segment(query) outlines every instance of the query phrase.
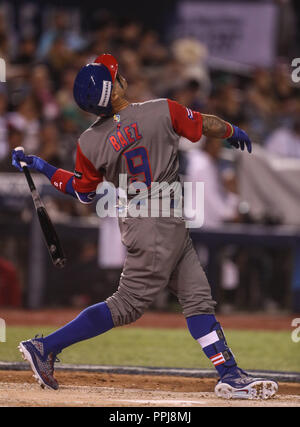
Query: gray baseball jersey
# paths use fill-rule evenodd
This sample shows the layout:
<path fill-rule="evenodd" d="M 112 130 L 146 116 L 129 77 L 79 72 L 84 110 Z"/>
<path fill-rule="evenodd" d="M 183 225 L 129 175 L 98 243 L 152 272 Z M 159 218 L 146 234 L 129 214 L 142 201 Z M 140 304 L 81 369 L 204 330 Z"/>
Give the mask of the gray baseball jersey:
<path fill-rule="evenodd" d="M 93 191 L 101 180 L 103 176 L 119 188 L 119 174 L 127 174 L 127 188 L 134 182 L 143 182 L 149 189 L 152 182 L 166 182 L 170 184 L 178 179 L 178 159 L 177 155 L 179 136 L 174 130 L 171 119 L 168 101 L 164 99 L 131 104 L 112 117 L 102 118 L 98 120 L 80 136 L 78 146 L 74 188 L 79 192 Z"/>

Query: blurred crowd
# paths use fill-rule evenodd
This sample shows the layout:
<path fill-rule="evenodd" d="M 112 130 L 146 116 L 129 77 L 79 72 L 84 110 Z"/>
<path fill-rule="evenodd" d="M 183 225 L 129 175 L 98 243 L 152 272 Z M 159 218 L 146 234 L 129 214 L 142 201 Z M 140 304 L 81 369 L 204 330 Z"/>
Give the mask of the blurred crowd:
<path fill-rule="evenodd" d="M 206 64 L 207 54 L 205 46 L 194 40 L 180 39 L 169 45 L 161 41 L 158 33 L 136 21 L 111 19 L 107 17 L 93 31 L 83 34 L 79 27 L 74 28 L 67 12 L 60 11 L 53 14 L 49 23 L 39 38 L 24 35 L 16 41 L 17 34 L 11 38 L 11 29 L 4 13 L 0 14 L 0 56 L 5 59 L 7 66 L 7 83 L 1 83 L 0 100 L 0 152 L 1 170 L 10 170 L 10 152 L 13 147 L 22 144 L 28 153 L 39 155 L 55 165 L 72 170 L 75 145 L 78 136 L 94 119 L 91 115 L 82 113 L 74 103 L 72 91 L 74 79 L 78 70 L 82 65 L 93 61 L 96 56 L 104 52 L 110 52 L 118 58 L 120 70 L 129 82 L 127 97 L 132 103 L 156 98 L 167 97 L 174 99 L 190 108 L 217 115 L 245 129 L 252 137 L 254 141 L 284 155 L 299 157 L 300 113 L 299 88 L 293 87 L 288 65 L 280 61 L 272 70 L 257 69 L 247 76 L 241 76 L 208 69 Z"/>
<path fill-rule="evenodd" d="M 195 40 L 182 38 L 169 44 L 162 40 L 159 33 L 151 28 L 146 28 L 138 21 L 113 18 L 106 14 L 99 18 L 99 25 L 84 33 L 80 26 L 74 26 L 67 11 L 57 10 L 49 16 L 49 21 L 39 36 L 13 34 L 5 13 L 0 12 L 0 57 L 6 60 L 6 83 L 0 83 L 0 172 L 17 172 L 11 165 L 11 150 L 21 144 L 28 153 L 37 155 L 57 167 L 73 171 L 76 145 L 79 135 L 95 120 L 94 116 L 83 112 L 75 104 L 73 97 L 73 81 L 80 67 L 94 60 L 101 53 L 111 53 L 118 59 L 121 73 L 128 81 L 127 99 L 131 102 L 140 102 L 156 98 L 171 98 L 192 109 L 218 116 L 244 129 L 255 142 L 267 150 L 287 157 L 300 158 L 300 89 L 291 80 L 289 65 L 282 57 L 272 69 L 255 69 L 248 73 L 232 73 L 208 68 L 207 63 L 208 53 L 205 46 Z M 207 206 L 211 213 L 205 216 L 212 226 L 228 221 L 240 221 L 238 190 L 233 161 L 222 162 L 222 147 L 218 141 L 204 139 L 194 146 L 183 140 L 180 146 L 181 172 L 195 180 L 207 180 L 209 186 Z M 237 282 L 234 269 L 227 263 L 224 267 L 228 273 L 225 277 Z M 193 168 L 196 158 L 198 164 Z M 192 147 L 193 154 L 188 153 Z"/>
<path fill-rule="evenodd" d="M 140 102 L 155 98 L 171 98 L 192 109 L 216 115 L 246 130 L 254 142 L 264 147 L 269 151 L 285 156 L 300 158 L 300 89 L 291 80 L 289 64 L 282 59 L 271 69 L 254 69 L 247 74 L 232 73 L 208 68 L 207 63 L 208 53 L 206 47 L 197 40 L 184 38 L 166 44 L 155 29 L 144 27 L 138 20 L 114 19 L 108 12 L 100 11 L 90 31 L 83 31 L 80 25 L 76 25 L 67 10 L 54 9 L 43 29 L 36 38 L 28 30 L 19 34 L 12 30 L 5 12 L 0 13 L 0 56 L 6 60 L 6 83 L 0 83 L 0 172 L 16 172 L 11 163 L 11 152 L 13 148 L 22 145 L 28 153 L 37 155 L 57 167 L 73 171 L 77 138 L 94 121 L 95 117 L 80 110 L 75 104 L 73 97 L 73 84 L 76 74 L 82 65 L 91 62 L 101 53 L 112 53 L 119 61 L 120 71 L 128 81 L 127 99 L 131 102 Z M 221 194 L 224 201 L 224 219 L 236 216 L 236 211 L 232 216 L 225 206 L 234 206 L 233 194 L 237 192 L 233 167 L 223 168 L 219 174 L 219 159 L 222 155 L 221 147 L 206 143 L 203 137 L 197 146 L 198 155 L 214 161 L 203 163 L 212 170 L 191 170 L 193 156 L 186 155 L 186 151 L 196 147 L 184 140 L 180 145 L 181 172 L 193 179 L 197 174 L 216 173 L 216 187 L 209 193 L 213 204 L 217 203 L 218 193 L 230 192 L 229 196 Z M 214 215 L 206 215 L 212 220 Z M 222 220 L 222 215 L 217 220 Z"/>

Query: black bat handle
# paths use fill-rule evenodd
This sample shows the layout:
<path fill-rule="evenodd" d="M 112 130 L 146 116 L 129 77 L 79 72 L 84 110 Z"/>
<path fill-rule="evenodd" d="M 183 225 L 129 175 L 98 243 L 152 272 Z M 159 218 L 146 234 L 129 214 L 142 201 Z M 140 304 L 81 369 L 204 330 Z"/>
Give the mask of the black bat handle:
<path fill-rule="evenodd" d="M 36 209 L 38 210 L 40 207 L 44 207 L 44 206 L 40 197 L 37 190 L 31 175 L 29 170 L 27 166 L 23 165 L 22 167 L 29 187 L 31 192 L 33 201 Z"/>
<path fill-rule="evenodd" d="M 36 188 L 32 178 L 29 170 L 27 166 L 23 166 L 23 171 L 25 175 L 27 181 L 31 192 L 34 192 L 32 191 L 36 190 Z"/>

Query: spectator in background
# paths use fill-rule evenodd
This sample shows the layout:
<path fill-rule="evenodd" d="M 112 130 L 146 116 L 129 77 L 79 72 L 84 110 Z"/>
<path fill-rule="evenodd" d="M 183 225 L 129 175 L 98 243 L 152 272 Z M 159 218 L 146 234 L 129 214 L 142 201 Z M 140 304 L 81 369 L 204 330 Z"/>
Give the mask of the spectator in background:
<path fill-rule="evenodd" d="M 35 98 L 32 94 L 29 94 L 24 96 L 17 108 L 16 111 L 8 113 L 8 120 L 11 126 L 18 129 L 24 133 L 24 137 L 23 144 L 24 148 L 27 153 L 35 154 L 38 150 L 39 146 L 40 118 L 40 113 L 38 105 Z"/>
<path fill-rule="evenodd" d="M 199 101 L 201 94 L 201 88 L 199 82 L 195 80 L 187 80 L 183 85 L 179 86 L 172 91 L 170 98 L 191 109 L 197 111 L 203 110 L 203 107 Z"/>
<path fill-rule="evenodd" d="M 278 63 L 275 67 L 273 74 L 273 83 L 274 91 L 277 103 L 276 120 L 276 127 L 284 127 L 282 126 L 290 127 L 292 123 L 293 116 L 300 115 L 300 90 L 297 85 L 293 86 L 291 83 L 291 79 L 289 66 L 285 63 Z"/>
<path fill-rule="evenodd" d="M 10 123 L 7 123 L 7 149 L 6 154 L 2 159 L 0 162 L 0 171 L 3 172 L 15 172 L 13 167 L 11 163 L 11 151 L 15 148 L 19 146 L 23 146 L 24 142 L 24 131 L 20 128 Z"/>
<path fill-rule="evenodd" d="M 184 80 L 183 77 L 183 69 L 182 65 L 175 57 L 171 56 L 167 62 L 165 63 L 163 67 L 153 67 L 151 70 L 151 86 L 155 92 L 157 97 L 171 97 L 172 92 L 178 88 L 182 86 Z"/>
<path fill-rule="evenodd" d="M 59 126 L 60 132 L 59 145 L 60 159 L 62 163 L 62 168 L 66 170 L 74 170 L 75 161 L 76 143 L 77 145 L 78 137 L 81 133 L 80 128 L 80 122 L 79 118 L 77 114 L 71 110 L 67 111 L 64 111 L 61 116 Z M 81 124 L 83 121 L 81 118 Z"/>
<path fill-rule="evenodd" d="M 69 67 L 74 65 L 76 56 L 76 53 L 69 48 L 63 36 L 58 35 L 54 40 L 46 58 L 46 64 L 49 66 L 50 74 L 53 80 L 55 91 L 59 88 L 60 81 L 65 69 Z"/>
<path fill-rule="evenodd" d="M 11 59 L 12 57 L 12 53 L 13 47 L 12 38 L 10 38 L 9 23 L 7 22 L 7 18 L 3 10 L 0 10 L 0 57 L 5 59 L 7 61 Z"/>
<path fill-rule="evenodd" d="M 127 94 L 127 98 L 129 102 L 142 102 L 147 101 L 154 98 L 154 95 L 149 85 L 149 83 L 147 79 L 142 76 L 141 76 L 133 82 L 128 88 L 126 92 Z"/>
<path fill-rule="evenodd" d="M 119 28 L 119 32 L 117 42 L 118 40 L 118 44 L 122 50 L 125 48 L 135 50 L 139 49 L 138 48 L 142 33 L 142 24 L 139 22 L 135 20 L 129 19 L 130 20 L 126 20 L 122 23 L 121 24 Z"/>
<path fill-rule="evenodd" d="M 47 122 L 42 125 L 40 132 L 40 139 L 39 146 L 40 146 L 38 155 L 43 158 L 49 163 L 58 168 L 62 167 L 59 155 L 59 145 L 60 141 L 59 134 L 55 122 Z"/>
<path fill-rule="evenodd" d="M 253 139 L 257 143 L 262 144 L 262 142 L 268 135 L 273 128 L 276 122 L 276 114 L 278 110 L 278 105 L 273 88 L 272 74 L 269 70 L 260 68 L 255 71 L 251 82 L 246 92 L 246 98 L 245 98 L 247 117 L 252 131 Z"/>
<path fill-rule="evenodd" d="M 281 127 L 277 129 L 269 136 L 265 142 L 265 147 L 268 151 L 281 156 L 291 158 L 296 158 L 300 159 L 300 117 L 294 117 L 293 123 L 291 127 Z"/>
<path fill-rule="evenodd" d="M 17 307 L 15 308 L 21 307 L 22 303 L 22 297 L 21 286 L 18 278 L 16 269 L 14 265 L 10 262 L 4 259 L 5 258 L 0 258 L 0 307 Z"/>
<path fill-rule="evenodd" d="M 169 55 L 166 46 L 160 43 L 158 34 L 155 30 L 148 29 L 143 33 L 139 42 L 138 52 L 142 65 L 146 67 L 153 67 L 163 65 L 168 61 Z"/>
<path fill-rule="evenodd" d="M 71 66 L 65 69 L 61 76 L 59 88 L 56 94 L 56 100 L 59 106 L 60 110 L 77 110 L 73 95 L 73 87 L 75 78 L 77 74 L 78 70 Z"/>
<path fill-rule="evenodd" d="M 197 40 L 192 38 L 182 38 L 175 41 L 172 46 L 172 51 L 175 58 L 181 66 L 181 76 L 182 82 L 180 83 L 184 85 L 190 82 L 197 82 L 199 87 L 201 87 L 201 92 L 198 92 L 198 105 L 203 106 L 208 99 L 211 89 L 211 83 L 207 65 L 206 65 L 208 54 L 207 49 L 205 45 Z"/>
<path fill-rule="evenodd" d="M 50 24 L 49 28 L 43 33 L 39 41 L 37 52 L 37 59 L 43 60 L 47 57 L 53 46 L 58 37 L 64 39 L 68 50 L 78 50 L 82 48 L 85 44 L 84 40 L 80 35 L 78 31 L 75 31 L 71 24 L 70 17 L 67 10 L 56 10 L 53 15 Z"/>
<path fill-rule="evenodd" d="M 15 126 L 11 123 L 7 123 L 7 150 L 6 154 L 0 162 L 0 171 L 3 172 L 15 172 L 13 167 L 11 163 L 11 152 L 14 148 L 19 147 L 24 145 L 24 139 L 25 135 L 23 130 L 17 126 Z"/>
<path fill-rule="evenodd" d="M 215 94 L 211 98 L 212 102 L 210 103 L 211 107 L 210 111 L 214 111 L 215 114 L 220 116 L 223 119 L 231 123 L 235 123 L 239 124 L 244 111 L 244 98 L 243 93 L 238 86 L 238 82 L 231 78 L 220 84 Z"/>
<path fill-rule="evenodd" d="M 145 76 L 141 75 L 142 66 L 141 62 L 140 57 L 137 52 L 133 49 L 127 47 L 123 47 L 120 52 L 119 60 L 122 71 L 128 80 L 129 82 L 134 83 L 135 80 Z"/>
<path fill-rule="evenodd" d="M 32 89 L 32 94 L 40 107 L 40 113 L 42 118 L 46 120 L 52 120 L 58 117 L 59 110 L 53 91 L 53 85 L 50 77 L 48 68 L 44 64 L 40 64 L 35 66 L 31 72 L 30 80 L 30 84 Z"/>
<path fill-rule="evenodd" d="M 226 221 L 234 221 L 237 217 L 239 199 L 237 194 L 233 192 L 234 170 L 227 168 L 222 171 L 220 167 L 220 155 L 222 148 L 219 139 L 210 138 L 206 138 L 201 149 L 188 151 L 187 156 L 188 161 L 187 172 L 187 180 L 191 182 L 204 182 L 205 189 L 204 192 L 204 227 L 212 227 L 221 225 Z"/>
<path fill-rule="evenodd" d="M 110 16 L 105 19 L 105 13 L 100 20 L 97 17 L 97 22 L 95 25 L 95 29 L 91 35 L 91 45 L 89 49 L 91 56 L 94 58 L 98 56 L 100 52 L 112 52 L 117 49 L 117 45 L 116 41 L 119 36 L 120 30 L 118 25 L 114 18 Z"/>
<path fill-rule="evenodd" d="M 21 65 L 29 66 L 35 62 L 36 48 L 36 41 L 33 37 L 27 36 L 29 37 L 24 37 L 20 40 L 18 53 L 14 61 L 13 60 L 14 64 Z"/>
<path fill-rule="evenodd" d="M 91 124 L 94 119 L 92 115 L 79 110 L 74 100 L 73 93 L 73 86 L 75 78 L 78 70 L 71 66 L 72 67 L 67 68 L 61 76 L 60 87 L 56 94 L 56 101 L 58 105 L 60 112 L 60 118 L 68 118 L 74 121 L 75 131 L 81 133 Z M 70 131 L 71 135 L 74 130 L 71 126 Z"/>

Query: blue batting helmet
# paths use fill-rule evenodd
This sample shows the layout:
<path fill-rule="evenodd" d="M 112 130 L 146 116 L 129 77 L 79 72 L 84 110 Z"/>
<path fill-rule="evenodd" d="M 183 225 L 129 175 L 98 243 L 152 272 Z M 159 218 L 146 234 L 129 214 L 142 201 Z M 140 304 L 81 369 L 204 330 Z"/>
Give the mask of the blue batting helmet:
<path fill-rule="evenodd" d="M 112 109 L 111 102 L 111 95 L 113 84 L 115 80 L 118 67 L 117 62 L 113 56 L 108 54 L 104 54 L 97 58 L 94 63 L 88 64 L 81 68 L 77 75 L 74 83 L 73 92 L 74 98 L 79 107 L 85 111 L 92 113 L 99 116 L 102 115 L 109 115 Z"/>

